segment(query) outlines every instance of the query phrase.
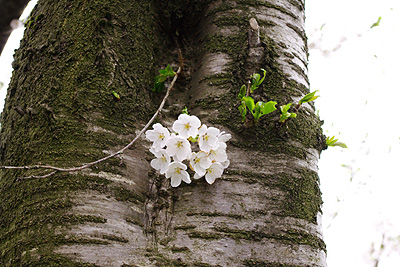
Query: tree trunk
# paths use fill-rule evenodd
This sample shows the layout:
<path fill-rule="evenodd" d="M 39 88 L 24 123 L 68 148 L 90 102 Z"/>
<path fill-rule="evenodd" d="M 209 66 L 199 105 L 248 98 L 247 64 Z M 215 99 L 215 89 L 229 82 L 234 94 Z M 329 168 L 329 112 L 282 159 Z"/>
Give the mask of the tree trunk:
<path fill-rule="evenodd" d="M 162 95 L 151 92 L 152 83 L 158 69 L 170 63 L 176 68 L 178 60 L 178 48 L 182 50 L 185 68 L 159 119 L 163 125 L 170 126 L 185 106 L 205 123 L 230 133 L 234 136 L 228 144 L 228 154 L 231 164 L 222 177 L 211 186 L 202 179 L 177 188 L 171 188 L 168 180 L 151 169 L 149 162 L 153 157 L 148 151 L 150 144 L 143 138 L 121 156 L 80 172 L 60 173 L 41 179 L 17 179 L 21 177 L 43 174 L 43 170 L 2 170 L 0 183 L 1 209 L 0 245 L 2 266 L 325 266 L 325 246 L 320 232 L 319 217 L 322 202 L 317 171 L 317 161 L 324 144 L 320 121 L 315 114 L 313 105 L 306 104 L 298 110 L 298 117 L 280 125 L 278 112 L 264 117 L 255 125 L 243 125 L 238 108 L 237 95 L 241 86 L 252 73 L 262 68 L 267 69 L 267 78 L 254 97 L 263 101 L 275 100 L 279 105 L 296 102 L 308 92 L 307 67 L 307 45 L 304 30 L 304 2 L 300 0 L 172 1 L 65 1 L 51 1 L 41 0 L 35 8 L 29 21 L 21 47 L 15 54 L 14 73 L 9 87 L 1 123 L 0 158 L 3 165 L 33 165 L 78 166 L 115 152 L 128 143 L 150 118 L 160 103 Z M 256 27 L 250 30 L 249 21 L 254 17 L 260 26 L 259 42 Z M 121 96 L 119 100 L 113 96 L 113 90 Z"/>

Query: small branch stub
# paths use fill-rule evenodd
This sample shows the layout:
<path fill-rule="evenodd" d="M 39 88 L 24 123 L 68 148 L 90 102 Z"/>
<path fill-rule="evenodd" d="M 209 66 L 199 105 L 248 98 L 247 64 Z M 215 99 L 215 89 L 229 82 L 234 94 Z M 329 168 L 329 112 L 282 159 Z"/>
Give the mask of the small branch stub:
<path fill-rule="evenodd" d="M 255 18 L 251 18 L 249 21 L 249 47 L 252 48 L 259 47 L 261 46 L 260 35 L 260 28 L 256 19 Z"/>

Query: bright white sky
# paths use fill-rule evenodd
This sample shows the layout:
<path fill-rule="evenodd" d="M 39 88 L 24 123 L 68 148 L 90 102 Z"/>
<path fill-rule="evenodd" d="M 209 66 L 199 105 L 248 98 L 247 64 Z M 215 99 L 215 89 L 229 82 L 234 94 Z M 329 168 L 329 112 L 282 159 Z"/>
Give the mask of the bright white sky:
<path fill-rule="evenodd" d="M 0 86 L 2 82 L 4 87 L 0 87 L 0 109 L 2 110 L 4 106 L 4 101 L 6 94 L 7 86 L 10 80 L 12 72 L 12 68 L 11 66 L 13 59 L 14 50 L 18 48 L 21 40 L 23 36 L 24 28 L 20 27 L 12 32 L 1 54 L 0 59 Z M 29 2 L 25 10 L 19 19 L 24 22 L 37 2 L 37 0 L 34 0 Z"/>
<path fill-rule="evenodd" d="M 320 175 L 324 202 L 324 234 L 328 249 L 328 267 L 374 266 L 373 258 L 379 253 L 369 254 L 373 241 L 377 250 L 384 234 L 386 239 L 397 237 L 397 241 L 388 242 L 379 263 L 379 267 L 400 267 L 400 210 L 397 206 L 400 202 L 400 137 L 399 120 L 396 116 L 397 112 L 397 102 L 400 97 L 399 72 L 400 53 L 397 51 L 400 47 L 400 0 L 375 1 L 367 0 L 339 0 L 335 1 L 319 0 L 306 0 L 307 28 L 309 42 L 319 49 L 310 49 L 309 76 L 312 90 L 320 90 L 321 97 L 316 101 L 320 116 L 325 121 L 324 130 L 328 136 L 334 135 L 347 144 L 350 149 L 330 148 L 322 153 L 320 163 Z M 380 27 L 369 28 L 381 16 Z M 338 44 L 342 44 L 340 49 L 332 51 Z M 392 247 L 397 244 L 397 248 Z"/>
<path fill-rule="evenodd" d="M 398 80 L 400 69 L 398 65 L 400 61 L 400 0 L 338 0 L 334 1 L 322 0 L 306 0 L 307 30 L 310 44 L 309 75 L 312 91 L 318 90 L 321 97 L 317 99 L 316 104 L 321 118 L 325 121 L 324 130 L 327 136 L 334 135 L 347 144 L 348 149 L 330 148 L 322 153 L 320 163 L 320 173 L 324 204 L 323 228 L 328 250 L 328 267 L 374 267 L 374 258 L 380 256 L 379 267 L 400 267 L 400 210 L 397 205 L 400 201 L 400 135 L 397 102 L 400 98 L 400 86 Z M 5 84 L 0 90 L 0 106 L 4 105 L 4 99 L 11 74 L 11 65 L 13 52 L 18 46 L 23 33 L 23 28 L 14 31 L 0 58 L 0 81 Z M 385 234 L 385 249 L 381 256 L 378 249 Z M 379 26 L 370 29 L 371 25 L 378 20 L 379 15 L 382 19 Z M 373 243 L 378 251 L 369 253 Z M 20 18 L 25 19 L 30 12 L 25 12 Z M 31 2 L 28 7 L 34 7 Z"/>

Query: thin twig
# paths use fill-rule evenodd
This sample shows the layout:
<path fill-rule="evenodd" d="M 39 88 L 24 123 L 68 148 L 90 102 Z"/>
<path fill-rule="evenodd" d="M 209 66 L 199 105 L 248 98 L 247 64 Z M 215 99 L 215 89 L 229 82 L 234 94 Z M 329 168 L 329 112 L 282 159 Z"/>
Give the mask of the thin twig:
<path fill-rule="evenodd" d="M 33 175 L 30 176 L 17 178 L 16 181 L 19 181 L 29 179 L 40 179 L 49 177 L 55 174 L 56 173 L 58 172 L 56 171 L 52 171 L 54 172 L 51 172 L 47 174 L 39 176 Z"/>
<path fill-rule="evenodd" d="M 152 117 L 144 127 L 130 143 L 118 151 L 105 157 L 78 167 L 64 168 L 46 165 L 19 166 L 0 166 L 0 169 L 21 169 L 25 170 L 40 169 L 50 169 L 55 171 L 45 175 L 41 176 L 32 176 L 21 178 L 18 180 L 33 178 L 45 178 L 50 176 L 58 172 L 70 172 L 79 171 L 97 164 L 116 156 L 122 154 L 126 149 L 130 148 L 152 123 L 161 111 L 168 97 L 170 92 L 174 85 L 181 71 L 181 67 L 179 67 L 173 78 L 173 79 L 170 85 L 167 89 L 166 93 L 159 107 Z"/>
<path fill-rule="evenodd" d="M 249 78 L 246 92 L 246 96 L 249 96 L 250 94 L 251 85 L 251 81 Z"/>

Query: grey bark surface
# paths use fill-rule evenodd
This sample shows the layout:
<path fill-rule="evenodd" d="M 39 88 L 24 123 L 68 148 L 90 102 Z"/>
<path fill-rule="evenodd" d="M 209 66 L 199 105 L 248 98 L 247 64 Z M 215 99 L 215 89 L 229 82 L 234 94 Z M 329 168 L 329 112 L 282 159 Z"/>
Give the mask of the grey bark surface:
<path fill-rule="evenodd" d="M 134 147 L 110 162 L 78 173 L 58 174 L 48 178 L 15 182 L 17 176 L 26 175 L 19 171 L 3 171 L 0 182 L 3 201 L 0 236 L 0 262 L 4 266 L 154 266 L 325 266 L 326 251 L 320 228 L 320 196 L 317 163 L 323 142 L 321 123 L 314 113 L 314 107 L 308 104 L 300 110 L 297 118 L 282 126 L 277 123 L 278 115 L 265 116 L 258 124 L 244 127 L 237 109 L 237 95 L 240 87 L 253 72 L 265 67 L 268 74 L 264 85 L 254 97 L 264 101 L 275 100 L 281 105 L 298 100 L 308 92 L 307 67 L 307 47 L 304 31 L 304 2 L 283 0 L 271 1 L 202 1 L 173 3 L 138 1 L 91 1 L 79 3 L 40 1 L 33 14 L 39 18 L 26 32 L 20 49 L 15 56 L 15 72 L 9 88 L 2 123 L 0 144 L 2 165 L 21 165 L 45 163 L 63 165 L 79 164 L 116 151 L 131 140 L 151 116 L 161 97 L 150 90 L 157 69 L 177 61 L 178 48 L 182 50 L 186 65 L 185 70 L 160 117 L 160 123 L 170 127 L 185 105 L 204 122 L 232 134 L 233 138 L 228 144 L 228 154 L 231 164 L 222 177 L 212 185 L 200 180 L 172 189 L 168 180 L 151 169 L 149 162 L 153 156 L 148 151 L 150 144 L 143 138 Z M 118 102 L 110 92 L 117 91 L 122 96 Z M 23 110 L 22 116 L 15 108 Z"/>

